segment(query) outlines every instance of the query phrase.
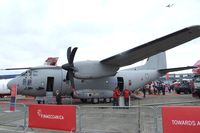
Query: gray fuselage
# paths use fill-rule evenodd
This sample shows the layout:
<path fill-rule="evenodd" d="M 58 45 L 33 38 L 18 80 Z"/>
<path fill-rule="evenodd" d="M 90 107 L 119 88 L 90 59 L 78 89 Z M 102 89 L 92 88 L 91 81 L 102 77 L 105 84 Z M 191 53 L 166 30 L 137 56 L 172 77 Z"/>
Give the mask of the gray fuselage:
<path fill-rule="evenodd" d="M 129 88 L 130 90 L 134 90 L 138 88 L 143 86 L 151 81 L 155 80 L 159 77 L 161 76 L 158 72 L 157 70 L 122 70 L 124 71 L 120 71 L 114 76 L 107 77 L 85 80 L 87 79 L 76 79 L 75 77 L 75 89 L 76 97 L 81 98 L 102 98 L 111 97 L 112 95 L 112 91 L 118 84 L 123 91 L 124 86 L 125 87 Z M 33 96 L 45 96 L 47 91 L 53 92 L 54 95 L 56 91 L 56 90 L 60 90 L 63 96 L 68 96 L 72 95 L 73 91 L 70 86 L 70 82 L 66 79 L 66 71 L 62 69 L 39 69 L 35 70 L 28 70 L 19 76 L 12 80 L 10 84 L 15 84 L 16 82 L 18 93 L 19 94 Z"/>

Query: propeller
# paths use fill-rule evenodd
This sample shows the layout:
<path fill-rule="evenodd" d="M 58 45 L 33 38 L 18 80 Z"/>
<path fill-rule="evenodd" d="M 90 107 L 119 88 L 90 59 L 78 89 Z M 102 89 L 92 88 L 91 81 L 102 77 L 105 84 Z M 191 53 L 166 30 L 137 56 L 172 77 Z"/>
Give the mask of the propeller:
<path fill-rule="evenodd" d="M 75 66 L 74 68 L 74 63 L 73 63 L 75 55 L 76 52 L 78 48 L 76 47 L 71 50 L 71 48 L 70 46 L 67 50 L 67 57 L 68 63 L 67 63 L 63 65 L 62 64 L 62 69 L 66 70 L 67 72 L 66 76 L 66 80 L 69 80 L 71 84 L 71 88 L 74 93 L 75 88 L 74 79 L 74 73 L 76 70 Z"/>

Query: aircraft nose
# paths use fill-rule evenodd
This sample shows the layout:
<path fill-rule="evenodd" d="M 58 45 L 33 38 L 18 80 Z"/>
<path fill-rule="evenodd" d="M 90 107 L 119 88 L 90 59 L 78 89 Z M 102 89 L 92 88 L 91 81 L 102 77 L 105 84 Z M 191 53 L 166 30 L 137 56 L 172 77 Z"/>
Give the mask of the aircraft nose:
<path fill-rule="evenodd" d="M 12 80 L 10 80 L 7 84 L 8 89 L 11 90 L 13 85 L 14 85 L 14 81 Z"/>

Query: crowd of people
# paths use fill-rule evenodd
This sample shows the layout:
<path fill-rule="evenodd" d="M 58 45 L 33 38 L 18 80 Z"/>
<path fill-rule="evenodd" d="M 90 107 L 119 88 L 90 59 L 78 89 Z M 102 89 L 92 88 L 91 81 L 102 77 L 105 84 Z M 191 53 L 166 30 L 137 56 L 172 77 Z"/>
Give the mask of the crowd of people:
<path fill-rule="evenodd" d="M 157 82 L 156 81 L 154 82 L 149 83 L 151 84 L 147 84 L 145 87 L 147 91 L 148 89 L 148 93 L 151 94 L 161 94 L 161 92 L 164 96 L 165 94 L 165 87 L 169 87 L 162 82 L 161 81 Z"/>
<path fill-rule="evenodd" d="M 144 98 L 145 97 L 145 93 L 148 92 L 148 94 L 161 95 L 159 94 L 165 95 L 165 93 L 167 90 L 170 94 L 173 90 L 174 92 L 174 86 L 163 82 L 161 81 L 154 81 L 150 83 L 145 85 L 142 89 L 142 90 L 144 94 Z"/>

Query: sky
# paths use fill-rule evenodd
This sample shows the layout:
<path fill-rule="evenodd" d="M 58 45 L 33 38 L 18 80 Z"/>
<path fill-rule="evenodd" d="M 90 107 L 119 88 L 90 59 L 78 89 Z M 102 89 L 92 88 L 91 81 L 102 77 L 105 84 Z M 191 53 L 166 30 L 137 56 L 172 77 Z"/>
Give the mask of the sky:
<path fill-rule="evenodd" d="M 43 65 L 44 61 L 49 57 L 59 57 L 58 66 L 67 63 L 66 53 L 68 46 L 78 47 L 78 49 L 75 57 L 75 61 L 92 60 L 101 60 L 124 51 L 130 49 L 166 35 L 192 25 L 200 25 L 200 1 L 198 0 L 116 0 L 0 0 L 0 68 L 24 67 L 37 66 Z M 200 50 L 200 38 L 199 38 L 167 51 L 167 64 L 168 68 L 193 65 L 196 61 L 200 59 L 199 48 Z M 146 61 L 141 61 L 135 65 L 143 64 Z M 165 6 L 169 4 L 173 4 L 170 8 Z M 192 72 L 190 70 L 186 72 Z"/>

